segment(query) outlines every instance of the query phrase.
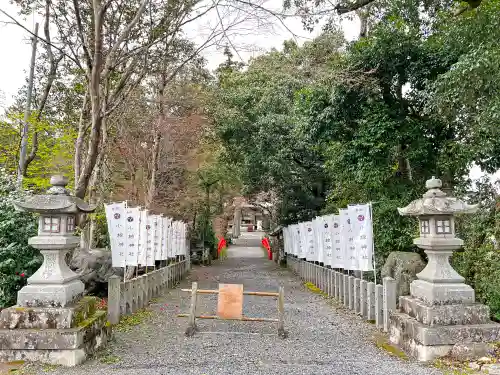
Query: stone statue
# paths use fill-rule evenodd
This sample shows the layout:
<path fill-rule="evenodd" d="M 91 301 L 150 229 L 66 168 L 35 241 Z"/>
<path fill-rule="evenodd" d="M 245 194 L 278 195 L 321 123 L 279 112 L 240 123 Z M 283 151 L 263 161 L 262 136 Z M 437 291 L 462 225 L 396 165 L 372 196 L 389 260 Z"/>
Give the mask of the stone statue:
<path fill-rule="evenodd" d="M 123 278 L 123 268 L 113 268 L 112 265 L 111 252 L 104 249 L 89 249 L 79 248 L 75 250 L 68 267 L 80 275 L 80 279 L 85 285 L 86 293 L 105 294 L 109 277 L 116 275 Z"/>
<path fill-rule="evenodd" d="M 396 283 L 397 301 L 400 296 L 405 296 L 410 295 L 410 286 L 411 282 L 417 279 L 416 274 L 420 272 L 425 268 L 426 264 L 418 253 L 397 251 L 390 253 L 381 271 L 381 277 L 391 277 L 395 279 Z"/>

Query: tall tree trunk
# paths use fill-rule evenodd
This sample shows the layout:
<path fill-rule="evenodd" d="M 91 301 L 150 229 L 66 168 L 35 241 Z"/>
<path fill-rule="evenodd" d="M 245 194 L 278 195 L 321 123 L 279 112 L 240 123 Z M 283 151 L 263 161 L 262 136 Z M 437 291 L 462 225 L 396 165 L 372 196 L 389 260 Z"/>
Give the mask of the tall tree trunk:
<path fill-rule="evenodd" d="M 360 20 L 360 27 L 359 38 L 361 38 L 366 37 L 368 29 L 368 15 L 367 11 L 363 10 L 357 10 L 356 13 L 358 16 Z"/>
<path fill-rule="evenodd" d="M 81 171 L 81 167 L 83 150 L 85 138 L 86 128 L 86 119 L 87 107 L 89 95 L 87 91 L 84 97 L 81 110 L 78 127 L 78 131 L 77 138 L 75 144 L 74 166 L 75 182 L 75 187 L 78 183 L 79 178 Z"/>
<path fill-rule="evenodd" d="M 92 127 L 89 140 L 87 153 L 83 167 L 78 178 L 78 181 L 75 185 L 75 196 L 84 199 L 87 191 L 94 167 L 96 165 L 99 153 L 99 149 L 101 134 L 101 128 L 103 120 L 100 114 L 92 114 Z"/>
<path fill-rule="evenodd" d="M 102 135 L 101 148 L 97 158 L 95 166 L 93 169 L 92 175 L 89 181 L 88 192 L 88 198 L 90 205 L 98 206 L 102 200 L 102 196 L 98 190 L 99 183 L 106 153 L 107 139 L 107 124 L 104 119 L 102 122 Z M 84 229 L 82 232 L 81 243 L 82 247 L 90 249 L 95 246 L 96 223 L 93 217 L 89 220 L 91 221 L 86 220 L 82 224 Z"/>
<path fill-rule="evenodd" d="M 48 100 L 49 94 L 57 76 L 57 68 L 64 55 L 62 52 L 56 57 L 52 50 L 50 31 L 50 26 L 51 22 L 50 17 L 50 9 L 52 0 L 45 0 L 45 12 L 44 31 L 45 41 L 44 45 L 49 61 L 49 71 L 47 76 L 47 80 L 44 86 L 43 93 L 36 111 L 36 121 L 38 122 L 42 119 L 42 115 Z M 31 150 L 24 164 L 23 176 L 26 176 L 29 165 L 35 158 L 37 154 L 39 145 L 38 138 L 38 132 L 36 128 L 33 128 L 33 135 Z"/>
<path fill-rule="evenodd" d="M 152 156 L 151 170 L 150 177 L 147 189 L 145 204 L 146 209 L 150 208 L 156 195 L 156 188 L 158 167 L 159 151 L 160 147 L 161 135 L 157 125 L 155 129 L 153 141 Z"/>
<path fill-rule="evenodd" d="M 31 112 L 31 104 L 33 88 L 34 73 L 35 67 L 36 51 L 38 39 L 38 28 L 39 24 L 36 22 L 34 34 L 32 38 L 32 53 L 31 57 L 27 96 L 24 115 L 23 125 L 23 129 L 21 139 L 20 151 L 18 163 L 18 167 L 17 182 L 18 188 L 22 188 L 23 178 L 25 173 L 26 167 L 26 162 L 28 141 L 29 123 L 29 119 Z"/>

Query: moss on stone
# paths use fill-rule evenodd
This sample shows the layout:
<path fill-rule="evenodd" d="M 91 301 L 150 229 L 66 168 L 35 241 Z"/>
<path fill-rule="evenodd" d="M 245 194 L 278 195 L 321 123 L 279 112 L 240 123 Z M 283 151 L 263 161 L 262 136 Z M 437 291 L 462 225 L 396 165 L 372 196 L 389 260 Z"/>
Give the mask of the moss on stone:
<path fill-rule="evenodd" d="M 404 360 L 408 360 L 409 359 L 407 355 L 401 350 L 395 346 L 389 343 L 385 338 L 381 336 L 377 336 L 376 338 L 375 345 L 379 348 L 387 352 L 392 355 Z"/>
<path fill-rule="evenodd" d="M 133 327 L 141 324 L 145 321 L 149 319 L 153 314 L 153 312 L 149 310 L 144 309 L 136 312 L 130 315 L 122 316 L 120 322 L 114 327 L 118 331 L 130 331 Z"/>
<path fill-rule="evenodd" d="M 317 286 L 310 282 L 308 282 L 304 284 L 305 287 L 314 293 L 320 294 L 322 292 Z"/>
<path fill-rule="evenodd" d="M 308 282 L 303 285 L 312 292 L 318 294 L 325 296 L 327 296 L 328 295 L 319 288 L 317 286 L 310 282 Z"/>
<path fill-rule="evenodd" d="M 72 326 L 79 326 L 81 322 L 85 320 L 85 314 L 83 310 L 79 309 L 80 310 L 75 310 L 74 313 L 72 324 Z"/>
<path fill-rule="evenodd" d="M 112 364 L 116 363 L 120 361 L 120 357 L 119 357 L 112 355 L 107 355 L 100 358 L 99 361 L 104 364 Z"/>
<path fill-rule="evenodd" d="M 106 313 L 105 311 L 96 311 L 95 313 L 88 318 L 82 321 L 78 324 L 78 327 L 82 328 L 84 327 L 88 327 L 95 323 L 97 321 L 107 314 Z"/>
<path fill-rule="evenodd" d="M 10 361 L 6 363 L 7 365 L 12 366 L 17 366 L 25 364 L 25 361 L 23 360 L 17 360 L 15 361 Z"/>
<path fill-rule="evenodd" d="M 72 326 L 80 327 L 83 322 L 89 319 L 89 317 L 93 316 L 97 310 L 97 297 L 91 296 L 85 296 L 79 300 L 76 304 L 72 321 Z"/>
<path fill-rule="evenodd" d="M 89 315 L 93 315 L 96 310 L 97 310 L 98 298 L 94 296 L 86 296 L 81 298 L 77 305 L 84 306 L 88 314 Z"/>
<path fill-rule="evenodd" d="M 470 368 L 468 362 L 463 363 L 455 360 L 455 361 L 450 358 L 443 357 L 435 360 L 431 363 L 432 366 L 442 371 L 444 375 L 462 375 L 475 374 L 479 373 L 479 372 L 474 369 Z M 487 373 L 487 370 L 483 370 L 481 373 Z"/>

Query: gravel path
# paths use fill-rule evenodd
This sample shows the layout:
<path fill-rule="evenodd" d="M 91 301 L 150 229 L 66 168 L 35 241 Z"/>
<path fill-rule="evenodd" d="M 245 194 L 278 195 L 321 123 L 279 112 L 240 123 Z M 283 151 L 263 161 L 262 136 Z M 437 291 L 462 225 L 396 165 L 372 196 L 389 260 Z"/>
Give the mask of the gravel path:
<path fill-rule="evenodd" d="M 290 336 L 284 340 L 277 337 L 275 323 L 197 320 L 199 331 L 192 339 L 184 336 L 187 320 L 175 316 L 180 311 L 187 312 L 189 301 L 188 293 L 181 293 L 180 289 L 170 290 L 152 307 L 155 313 L 151 320 L 126 332 L 118 332 L 109 354 L 120 359 L 115 363 L 105 363 L 106 356 L 72 369 L 56 369 L 53 374 L 76 375 L 109 375 L 113 374 L 136 375 L 176 374 L 215 375 L 277 374 L 281 375 L 306 374 L 420 375 L 442 374 L 436 370 L 390 356 L 372 344 L 373 327 L 332 302 L 307 290 L 298 279 L 285 269 L 281 269 L 264 257 L 264 252 L 259 247 L 259 234 L 245 234 L 228 252 L 228 257 L 223 264 L 216 264 L 210 267 L 195 267 L 189 278 L 182 283 L 181 287 L 190 287 L 191 281 L 198 281 L 200 288 L 217 288 L 218 282 L 243 283 L 246 290 L 263 291 L 276 291 L 279 284 L 285 286 L 285 326 Z M 276 304 L 272 298 L 245 296 L 244 315 L 274 317 L 276 313 Z M 198 312 L 213 315 L 216 309 L 216 296 L 202 295 L 198 299 L 200 307 Z"/>

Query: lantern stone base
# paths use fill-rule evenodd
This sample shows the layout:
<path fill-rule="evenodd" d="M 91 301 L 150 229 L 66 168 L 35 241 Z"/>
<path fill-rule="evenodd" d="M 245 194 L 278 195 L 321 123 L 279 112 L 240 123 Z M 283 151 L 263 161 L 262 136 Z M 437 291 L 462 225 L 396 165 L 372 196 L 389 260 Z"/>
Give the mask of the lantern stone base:
<path fill-rule="evenodd" d="M 423 324 L 433 327 L 438 326 L 457 325 L 480 324 L 485 324 L 491 322 L 489 317 L 490 313 L 489 307 L 480 303 L 464 304 L 454 304 L 430 306 L 418 299 L 407 296 L 403 296 L 399 298 L 399 307 L 401 312 L 408 315 Z"/>
<path fill-rule="evenodd" d="M 65 307 L 70 305 L 81 298 L 84 292 L 84 284 L 79 280 L 73 280 L 64 284 L 28 284 L 19 291 L 17 301 L 19 306 L 32 307 L 48 306 L 53 307 Z"/>
<path fill-rule="evenodd" d="M 476 303 L 468 304 L 429 305 L 418 299 L 410 297 L 400 297 L 400 312 L 390 315 L 390 341 L 401 348 L 409 355 L 420 361 L 430 361 L 439 357 L 450 355 L 463 359 L 469 359 L 485 355 L 492 343 L 500 340 L 500 325 L 489 320 L 489 310 L 487 306 Z"/>
<path fill-rule="evenodd" d="M 414 280 L 410 285 L 410 291 L 411 295 L 431 305 L 454 304 L 472 304 L 475 300 L 475 293 L 472 287 L 463 283 L 434 283 L 423 280 Z"/>
<path fill-rule="evenodd" d="M 111 333 L 111 328 L 107 321 L 107 312 L 96 310 L 96 299 L 92 297 L 85 297 L 76 303 L 66 308 L 38 307 L 22 307 L 16 306 L 3 310 L 0 315 L 0 361 L 15 361 L 19 360 L 34 361 L 49 364 L 68 366 L 75 366 L 85 361 L 87 357 L 106 345 Z"/>

